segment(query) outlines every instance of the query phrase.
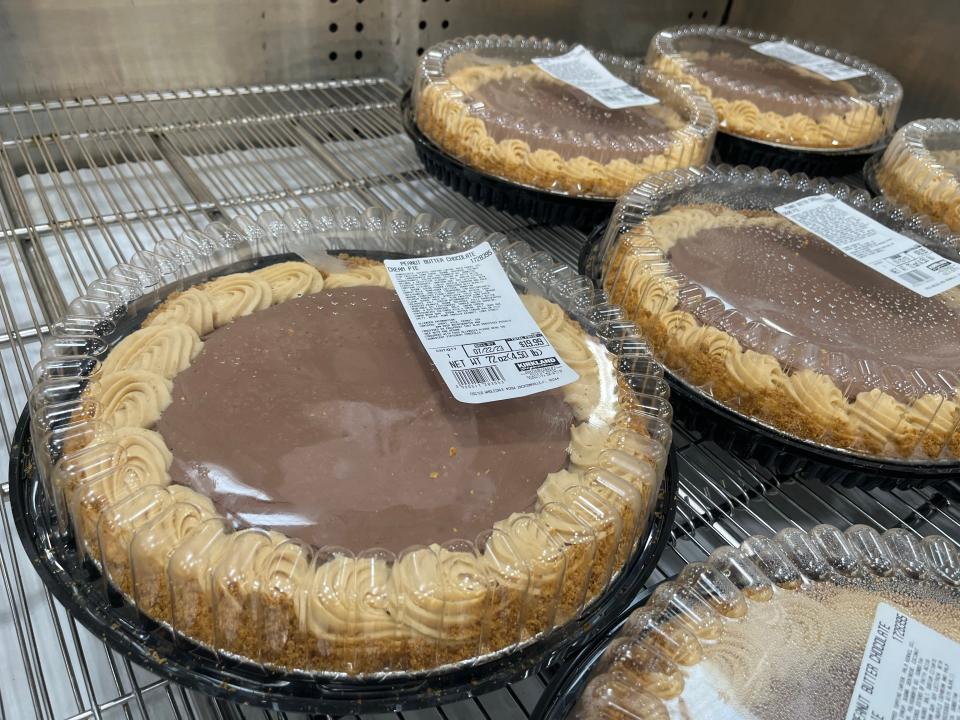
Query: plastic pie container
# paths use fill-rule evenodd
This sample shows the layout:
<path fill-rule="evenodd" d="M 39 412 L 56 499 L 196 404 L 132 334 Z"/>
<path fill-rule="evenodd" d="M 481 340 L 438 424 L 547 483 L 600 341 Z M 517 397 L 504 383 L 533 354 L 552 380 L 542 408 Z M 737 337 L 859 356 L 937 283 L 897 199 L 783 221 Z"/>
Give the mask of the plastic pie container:
<path fill-rule="evenodd" d="M 881 478 L 886 474 L 931 472 L 939 478 L 955 471 L 960 450 L 957 360 L 960 355 L 960 306 L 957 287 L 927 299 L 848 256 L 780 214 L 774 208 L 800 199 L 826 193 L 948 259 L 957 260 L 957 237 L 924 216 L 904 215 L 902 208 L 858 190 L 801 175 L 724 167 L 672 172 L 645 182 L 620 201 L 594 259 L 603 286 L 637 323 L 697 414 L 712 407 L 746 433 L 773 438 L 773 448 L 796 450 L 822 460 L 822 470 L 829 478 L 832 465 Z"/>
<path fill-rule="evenodd" d="M 629 601 L 665 540 L 669 519 L 667 472 L 671 411 L 663 374 L 620 311 L 586 279 L 521 243 L 454 221 L 396 211 L 337 207 L 217 223 L 129 258 L 74 301 L 43 350 L 24 428 L 33 450 L 17 473 L 18 527 L 28 546 L 56 537 L 59 565 L 47 576 L 55 583 L 84 572 L 144 623 L 118 623 L 92 587 L 59 587 L 79 615 L 135 647 L 149 665 L 203 690 L 272 706 L 348 709 L 426 704 L 526 670 Z M 488 241 L 536 322 L 580 379 L 564 388 L 496 403 L 465 405 L 450 397 L 399 309 L 383 259 L 457 252 Z M 433 695 L 420 692 L 428 679 L 437 686 Z"/>
<path fill-rule="evenodd" d="M 857 684 L 862 658 L 873 645 L 871 631 L 880 603 L 892 606 L 892 612 L 928 626 L 953 641 L 960 639 L 956 617 L 960 607 L 957 547 L 943 536 L 918 537 L 903 529 L 880 533 L 866 526 L 853 526 L 844 532 L 823 524 L 807 532 L 792 527 L 772 537 L 751 536 L 739 548 L 725 547 L 716 550 L 706 562 L 689 564 L 676 579 L 660 585 L 643 605 L 626 616 L 610 633 L 571 661 L 549 686 L 533 716 L 537 720 L 629 720 L 670 717 L 681 711 L 692 717 L 722 716 L 752 718 L 803 717 L 812 719 L 842 717 L 864 685 Z"/>
<path fill-rule="evenodd" d="M 832 175 L 858 171 L 869 156 L 890 137 L 902 97 L 901 86 L 889 73 L 861 59 L 816 44 L 741 28 L 692 25 L 663 30 L 653 37 L 647 52 L 647 65 L 670 77 L 688 84 L 709 98 L 717 113 L 719 126 L 718 148 L 725 162 Z"/>
<path fill-rule="evenodd" d="M 523 187 L 535 188 L 566 197 L 614 199 L 642 178 L 666 169 L 702 165 L 709 157 L 717 124 L 710 104 L 691 89 L 644 68 L 640 63 L 602 52 L 595 53 L 596 60 L 615 77 L 648 96 L 647 104 L 615 108 L 540 68 L 535 61 L 567 54 L 572 48 L 565 43 L 544 39 L 489 35 L 466 37 L 441 43 L 429 49 L 420 60 L 413 84 L 413 107 L 417 128 L 443 151 L 472 168 Z"/>

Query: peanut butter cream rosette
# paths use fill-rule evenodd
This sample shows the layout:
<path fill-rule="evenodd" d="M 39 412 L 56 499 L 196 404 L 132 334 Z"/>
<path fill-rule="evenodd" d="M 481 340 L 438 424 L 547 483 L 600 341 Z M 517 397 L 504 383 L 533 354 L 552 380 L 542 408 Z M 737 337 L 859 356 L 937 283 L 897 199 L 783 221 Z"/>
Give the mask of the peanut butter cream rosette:
<path fill-rule="evenodd" d="M 730 717 L 752 719 L 801 717 L 816 720 L 839 717 L 854 699 L 862 659 L 871 644 L 871 627 L 882 603 L 891 606 L 898 622 L 911 628 L 918 622 L 954 641 L 960 641 L 957 618 L 960 611 L 956 548 L 943 536 L 922 538 L 900 529 L 881 534 L 865 526 L 854 526 L 843 532 L 823 524 L 807 533 L 798 529 L 785 530 L 773 538 L 751 537 L 738 548 L 721 547 L 704 563 L 689 564 L 676 580 L 660 585 L 645 605 L 628 617 L 612 640 L 607 640 L 587 680 L 576 691 L 580 698 L 566 720 L 636 720 L 640 718 Z M 585 668 L 573 667 L 567 676 L 583 677 Z M 561 715 L 546 713 L 537 717 L 561 720 Z"/>
<path fill-rule="evenodd" d="M 861 148 L 875 144 L 892 132 L 902 96 L 901 86 L 889 73 L 858 58 L 814 44 L 745 29 L 692 24 L 664 30 L 655 35 L 648 49 L 646 61 L 650 67 L 675 80 L 689 85 L 709 99 L 716 112 L 720 131 L 752 139 L 806 149 Z M 758 52 L 753 46 L 772 42 L 781 42 L 845 67 L 844 79 Z"/>
<path fill-rule="evenodd" d="M 553 263 L 498 235 L 485 237 L 508 263 L 521 261 L 532 279 L 522 302 L 562 359 L 579 374 L 578 381 L 546 393 L 476 406 L 456 403 L 433 370 L 404 314 L 383 263 L 347 255 L 318 265 L 290 260 L 221 276 L 196 275 L 157 304 L 148 297 L 129 312 L 141 325 L 107 340 L 110 350 L 71 365 L 74 380 L 43 379 L 35 391 L 39 434 L 53 428 L 70 443 L 45 442 L 51 492 L 81 551 L 123 595 L 148 616 L 219 652 L 280 668 L 314 672 L 361 674 L 426 670 L 491 655 L 542 636 L 579 616 L 619 577 L 648 534 L 666 463 L 669 415 L 665 387 L 648 355 L 627 357 L 656 407 L 643 410 L 618 368 L 619 359 L 599 339 L 584 288 Z M 289 246 L 335 247 L 337 228 L 365 224 L 391 235 L 383 244 L 422 254 L 428 237 L 435 255 L 476 245 L 477 228 L 457 232 L 424 216 L 333 208 L 313 217 L 285 217 Z M 599 294 L 605 322 L 623 319 Z M 55 348 L 44 362 L 59 367 Z M 64 388 L 73 388 L 73 398 L 63 403 Z"/>
<path fill-rule="evenodd" d="M 875 172 L 876 181 L 884 195 L 934 219 L 944 223 L 954 231 L 960 233 L 960 121 L 943 119 L 915 120 L 898 130 L 879 162 Z"/>
<path fill-rule="evenodd" d="M 560 55 L 571 49 L 565 43 L 541 39 L 498 36 L 473 36 L 445 42 L 428 49 L 419 63 L 413 89 L 416 121 L 420 129 L 445 151 L 477 169 L 518 184 L 576 196 L 615 198 L 645 177 L 672 168 L 703 165 L 710 155 L 716 123 L 713 112 L 705 100 L 690 90 L 621 57 L 600 53 L 596 57 L 615 75 L 658 101 L 653 104 L 615 109 L 605 106 L 585 93 L 543 71 L 533 62 L 536 58 Z"/>
<path fill-rule="evenodd" d="M 678 172 L 644 183 L 621 201 L 601 249 L 604 287 L 639 325 L 669 369 L 722 404 L 795 437 L 869 456 L 950 465 L 960 457 L 960 309 L 954 288 L 928 298 L 887 278 L 783 217 L 774 208 L 803 196 L 830 192 L 889 227 L 937 250 L 946 258 L 956 257 L 958 238 L 923 217 L 903 217 L 899 208 L 842 186 L 781 173 L 720 168 L 688 173 Z"/>

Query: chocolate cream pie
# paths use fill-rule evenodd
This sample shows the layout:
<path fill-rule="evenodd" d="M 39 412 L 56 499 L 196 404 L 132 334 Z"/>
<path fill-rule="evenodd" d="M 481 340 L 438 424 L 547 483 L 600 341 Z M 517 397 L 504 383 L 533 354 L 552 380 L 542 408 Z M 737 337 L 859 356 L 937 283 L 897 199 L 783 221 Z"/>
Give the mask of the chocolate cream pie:
<path fill-rule="evenodd" d="M 759 571 L 750 554 L 724 547 L 708 562 L 688 566 L 677 581 L 665 584 L 630 618 L 605 652 L 569 720 L 607 720 L 727 718 L 731 720 L 775 720 L 793 718 L 828 720 L 843 717 L 857 694 L 858 675 L 865 652 L 872 646 L 883 650 L 884 634 L 875 646 L 870 637 L 880 603 L 892 606 L 901 617 L 888 616 L 883 619 L 909 628 L 906 643 L 920 642 L 915 623 L 921 623 L 951 641 L 960 642 L 960 594 L 953 578 L 938 574 L 927 560 L 919 539 L 907 541 L 905 549 L 919 553 L 903 556 L 903 573 L 882 543 L 889 538 L 903 544 L 899 529 L 881 536 L 872 533 L 883 553 L 866 552 L 881 563 L 873 568 L 856 559 L 844 533 L 827 528 L 843 544 L 845 566 L 830 568 L 808 535 L 797 530 L 792 535 L 802 538 L 820 572 L 806 577 L 775 539 L 752 538 L 748 541 L 777 553 L 775 572 L 770 577 Z M 949 704 L 958 691 L 950 686 L 949 673 L 924 673 L 922 658 L 913 677 L 902 674 L 905 691 L 917 698 L 908 711 L 924 705 L 923 697 Z M 741 593 L 721 574 L 724 567 L 737 568 L 732 575 L 749 583 Z M 930 536 L 931 547 L 949 547 L 947 538 Z M 895 649 L 882 658 L 892 665 Z"/>
<path fill-rule="evenodd" d="M 799 65 L 756 52 L 751 46 L 768 39 L 765 35 L 735 28 L 704 26 L 687 26 L 659 32 L 652 40 L 647 54 L 647 64 L 670 78 L 690 85 L 709 99 L 714 107 L 722 131 L 749 138 L 808 149 L 857 148 L 874 144 L 891 132 L 902 94 L 900 86 L 892 76 L 862 61 L 820 48 L 815 53 L 861 70 L 864 75 L 844 80 L 834 80 Z M 787 41 L 802 48 L 802 43 Z"/>
<path fill-rule="evenodd" d="M 960 120 L 929 119 L 912 121 L 897 131 L 878 164 L 876 171 L 876 179 L 884 195 L 934 219 L 945 224 L 955 232 L 960 232 Z"/>
<path fill-rule="evenodd" d="M 99 404 L 100 419 L 109 424 L 124 462 L 98 474 L 95 466 L 62 480 L 80 546 L 101 564 L 110 581 L 148 614 L 204 644 L 265 663 L 300 669 L 353 673 L 425 669 L 490 653 L 528 639 L 574 617 L 622 569 L 644 527 L 664 461 L 663 449 L 646 434 L 602 347 L 552 301 L 526 294 L 522 301 L 579 380 L 562 388 L 521 398 L 474 405 L 456 402 L 439 376 L 406 317 L 383 264 L 347 257 L 342 271 L 325 273 L 304 262 L 288 262 L 222 277 L 170 296 L 110 352 L 88 392 Z"/>
<path fill-rule="evenodd" d="M 519 184 L 573 194 L 615 198 L 647 176 L 671 168 L 702 165 L 710 155 L 715 127 L 713 112 L 701 98 L 658 75 L 636 68 L 621 68 L 621 74 L 646 93 L 660 99 L 656 104 L 612 109 L 576 87 L 551 76 L 529 60 L 540 55 L 558 54 L 555 48 L 545 49 L 546 41 L 527 39 L 522 46 L 502 38 L 481 38 L 508 44 L 482 54 L 475 47 L 465 48 L 456 41 L 444 43 L 425 55 L 419 67 L 415 98 L 417 123 L 421 130 L 447 152 L 478 169 Z M 505 59 L 520 52 L 527 58 L 519 63 Z M 610 63 L 623 65 L 624 60 L 612 57 Z"/>
<path fill-rule="evenodd" d="M 907 382 L 911 374 L 948 379 L 960 370 L 960 295 L 955 289 L 927 299 L 843 253 L 772 210 L 742 210 L 708 203 L 676 205 L 649 217 L 620 237 L 603 278 L 613 300 L 621 304 L 646 332 L 667 365 L 723 403 L 796 436 L 876 455 L 935 458 L 960 456 L 960 406 L 956 386 L 944 394 L 916 394 Z M 848 370 L 855 364 L 870 371 L 855 377 Z M 905 382 L 898 387 L 892 368 L 899 368 Z"/>

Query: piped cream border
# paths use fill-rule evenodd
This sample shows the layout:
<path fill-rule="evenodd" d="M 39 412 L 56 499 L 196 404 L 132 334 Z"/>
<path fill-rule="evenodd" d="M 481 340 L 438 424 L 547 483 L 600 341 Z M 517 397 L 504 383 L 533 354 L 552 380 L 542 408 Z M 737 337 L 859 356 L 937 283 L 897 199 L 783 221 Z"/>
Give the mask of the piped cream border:
<path fill-rule="evenodd" d="M 960 148 L 952 151 L 941 151 L 936 155 L 927 148 L 924 139 L 928 131 L 926 125 L 933 125 L 933 133 L 953 131 L 958 139 L 956 145 L 960 146 L 960 121 L 929 121 L 923 120 L 910 123 L 899 130 L 884 153 L 877 167 L 876 178 L 883 193 L 895 201 L 905 204 L 915 211 L 924 213 L 944 223 L 954 231 L 960 232 L 960 177 L 946 169 L 943 155 L 949 152 L 956 156 L 951 164 L 960 166 Z"/>

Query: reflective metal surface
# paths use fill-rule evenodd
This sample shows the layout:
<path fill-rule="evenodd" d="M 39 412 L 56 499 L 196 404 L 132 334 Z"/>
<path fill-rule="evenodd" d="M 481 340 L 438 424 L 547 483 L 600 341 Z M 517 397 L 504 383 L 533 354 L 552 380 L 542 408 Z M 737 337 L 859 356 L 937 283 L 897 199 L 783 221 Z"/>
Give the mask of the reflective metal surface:
<path fill-rule="evenodd" d="M 216 87 L 249 83 L 272 83 L 382 75 L 400 81 L 410 76 L 421 49 L 452 36 L 482 33 L 539 34 L 583 42 L 630 55 L 643 55 L 650 36 L 663 26 L 692 20 L 720 22 L 728 0 L 714 0 L 622 3 L 609 0 L 587 3 L 576 0 L 513 2 L 506 0 L 475 2 L 466 0 L 251 0 L 83 0 L 71 4 L 47 0 L 0 0 L 0 100 L 11 101 L 86 94 L 107 94 L 146 88 Z"/>
<path fill-rule="evenodd" d="M 546 228 L 480 207 L 447 190 L 425 175 L 401 126 L 397 105 L 400 89 L 391 82 L 374 78 L 356 82 L 267 87 L 251 86 L 190 93 L 148 93 L 0 106 L 0 394 L 0 427 L 6 452 L 46 327 L 86 282 L 101 275 L 110 264 L 158 238 L 174 238 L 180 231 L 235 214 L 339 203 L 400 206 L 454 216 L 515 235 L 575 266 L 584 235 L 568 228 Z M 78 719 L 83 718 L 294 718 L 199 697 L 147 674 L 78 627 L 44 590 L 15 538 L 9 511 L 9 492 L 4 482 L 0 535 L 0 718 Z M 672 540 L 650 582 L 659 582 L 718 546 L 790 526 L 865 523 L 876 528 L 904 527 L 921 536 L 939 531 L 960 545 L 960 482 L 950 482 L 936 490 L 882 492 L 830 487 L 748 466 L 714 444 L 677 427 L 681 498 Z M 509 688 L 450 706 L 402 714 L 406 720 L 510 720 L 527 717 L 543 687 L 543 677 L 532 677 Z"/>
<path fill-rule="evenodd" d="M 909 5 L 889 0 L 869 4 L 815 0 L 799 3 L 764 0 L 669 0 L 622 3 L 614 0 L 531 0 L 521 3 L 505 0 L 286 0 L 277 3 L 264 0 L 83 0 L 71 4 L 47 0 L 0 0 L 0 100 L 11 101 L 86 94 L 108 94 L 144 88 L 216 87 L 250 83 L 275 83 L 382 75 L 400 83 L 411 76 L 419 51 L 445 38 L 478 33 L 537 34 L 581 42 L 628 55 L 644 55 L 651 34 L 666 26 L 689 22 L 738 24 L 822 42 L 862 56 L 892 71 L 906 87 L 902 122 L 919 117 L 960 115 L 960 76 L 955 72 L 955 39 L 960 28 L 960 4 L 950 0 L 920 0 Z"/>
<path fill-rule="evenodd" d="M 891 0 L 880 0 L 868 3 L 815 0 L 800 3 L 774 0 L 732 0 L 729 23 L 792 36 L 828 45 L 862 57 L 890 71 L 904 86 L 904 99 L 897 125 L 919 118 L 960 116 L 960 76 L 957 72 L 957 55 L 956 40 L 960 31 L 960 4 L 954 0 L 918 0 L 908 3 Z"/>
<path fill-rule="evenodd" d="M 338 0 L 285 0 L 276 3 L 259 0 L 88 0 L 77 2 L 3 0 L 0 4 L 0 98 L 10 100 L 152 88 L 207 87 L 234 84 L 349 77 L 376 73 L 391 74 L 396 66 L 393 17 L 399 4 L 388 0 Z"/>

